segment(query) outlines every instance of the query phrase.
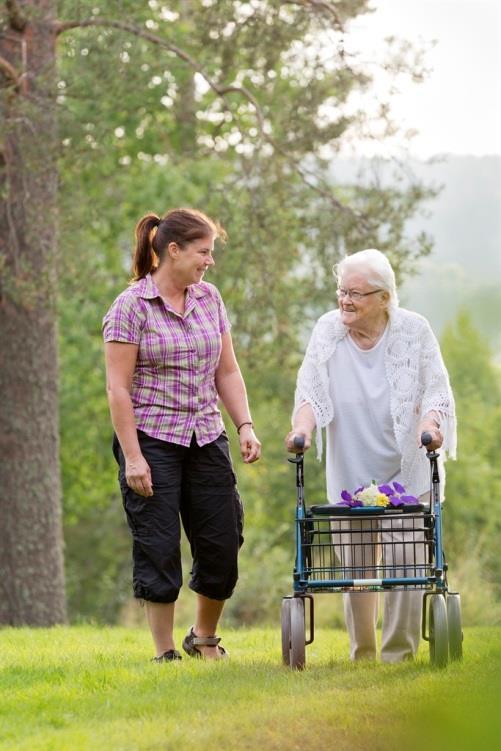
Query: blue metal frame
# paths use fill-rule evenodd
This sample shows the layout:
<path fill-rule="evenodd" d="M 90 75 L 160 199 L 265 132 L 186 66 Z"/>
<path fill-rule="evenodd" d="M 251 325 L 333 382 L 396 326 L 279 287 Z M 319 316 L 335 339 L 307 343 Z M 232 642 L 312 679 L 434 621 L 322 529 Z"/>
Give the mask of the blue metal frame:
<path fill-rule="evenodd" d="M 360 587 L 368 591 L 388 591 L 393 587 L 406 586 L 432 590 L 438 593 L 447 592 L 446 569 L 442 547 L 442 512 L 440 500 L 440 485 L 437 459 L 439 455 L 436 451 L 427 451 L 427 455 L 430 461 L 431 477 L 431 489 L 430 512 L 433 523 L 434 557 L 434 576 L 418 577 L 405 577 L 364 579 L 326 580 L 308 579 L 305 574 L 301 534 L 302 524 L 307 518 L 304 497 L 304 459 L 303 454 L 299 453 L 288 461 L 296 464 L 296 479 L 297 497 L 295 527 L 296 558 L 293 579 L 293 587 L 295 595 L 304 595 L 308 592 L 321 591 L 337 591 Z"/>

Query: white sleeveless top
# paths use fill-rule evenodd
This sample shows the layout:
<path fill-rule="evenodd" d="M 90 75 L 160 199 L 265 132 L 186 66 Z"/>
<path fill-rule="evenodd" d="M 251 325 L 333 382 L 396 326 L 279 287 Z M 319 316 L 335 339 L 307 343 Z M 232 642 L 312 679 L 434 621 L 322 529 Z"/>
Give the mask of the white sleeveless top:
<path fill-rule="evenodd" d="M 326 474 L 328 499 L 332 503 L 339 502 L 342 489 L 352 492 L 360 486 L 368 486 L 373 479 L 379 484 L 395 481 L 402 482 L 401 455 L 396 442 L 390 406 L 390 387 L 385 370 L 385 350 L 389 327 L 387 326 L 384 333 L 375 346 L 368 350 L 361 349 L 349 335 L 341 340 L 328 362 L 329 385 L 335 418 L 327 425 L 326 438 Z"/>

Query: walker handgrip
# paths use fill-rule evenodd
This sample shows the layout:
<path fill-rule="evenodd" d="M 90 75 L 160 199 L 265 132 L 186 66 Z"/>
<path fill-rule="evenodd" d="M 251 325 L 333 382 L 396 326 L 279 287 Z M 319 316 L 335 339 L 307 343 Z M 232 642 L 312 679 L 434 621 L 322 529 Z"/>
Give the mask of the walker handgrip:
<path fill-rule="evenodd" d="M 294 437 L 293 444 L 295 449 L 301 450 L 304 448 L 305 442 L 305 437 L 302 435 L 297 435 Z"/>
<path fill-rule="evenodd" d="M 427 431 L 426 431 L 421 434 L 421 442 L 423 446 L 427 446 L 432 443 L 433 439 L 433 437 L 431 433 Z"/>

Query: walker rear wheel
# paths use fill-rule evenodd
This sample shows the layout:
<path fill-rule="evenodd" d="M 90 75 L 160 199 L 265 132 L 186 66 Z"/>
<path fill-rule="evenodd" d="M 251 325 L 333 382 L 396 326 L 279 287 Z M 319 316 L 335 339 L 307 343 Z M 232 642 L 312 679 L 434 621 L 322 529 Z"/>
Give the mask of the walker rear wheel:
<path fill-rule="evenodd" d="M 448 661 L 449 645 L 448 639 L 447 610 L 444 596 L 440 594 L 435 594 L 430 597 L 429 622 L 429 643 L 430 659 L 431 663 L 437 667 L 445 667 Z"/>
<path fill-rule="evenodd" d="M 449 656 L 451 661 L 457 661 L 462 660 L 463 653 L 462 646 L 463 636 L 461 618 L 461 610 L 460 595 L 457 593 L 450 593 L 447 597 L 447 618 L 448 628 Z"/>
<path fill-rule="evenodd" d="M 291 598 L 290 613 L 290 659 L 289 663 L 291 668 L 302 670 L 305 666 L 305 648 L 306 644 L 305 631 L 305 610 L 304 599 L 300 597 Z"/>
<path fill-rule="evenodd" d="M 286 597 L 282 599 L 281 615 L 282 659 L 285 665 L 290 666 L 291 635 L 291 597 Z"/>

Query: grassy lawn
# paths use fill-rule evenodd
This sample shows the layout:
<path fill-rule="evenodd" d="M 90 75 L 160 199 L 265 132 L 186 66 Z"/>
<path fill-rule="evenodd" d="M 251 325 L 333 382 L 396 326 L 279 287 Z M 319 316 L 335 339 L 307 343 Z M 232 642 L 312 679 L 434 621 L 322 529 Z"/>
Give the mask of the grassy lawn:
<path fill-rule="evenodd" d="M 152 664 L 150 637 L 145 629 L 85 627 L 44 629 L 5 629 L 0 632 L 0 749 L 18 751 L 157 750 L 196 751 L 259 749 L 362 751 L 414 750 L 489 751 L 498 747 L 501 727 L 498 698 L 501 681 L 501 628 L 466 628 L 463 662 L 439 671 L 430 667 L 425 643 L 416 662 L 389 666 L 378 664 L 353 664 L 347 659 L 348 643 L 344 631 L 319 629 L 313 644 L 307 648 L 308 669 L 300 674 L 280 665 L 280 628 L 224 631 L 224 643 L 232 657 L 227 663 L 206 663 L 186 658 L 178 664 Z M 180 644 L 184 632 L 176 633 Z"/>

